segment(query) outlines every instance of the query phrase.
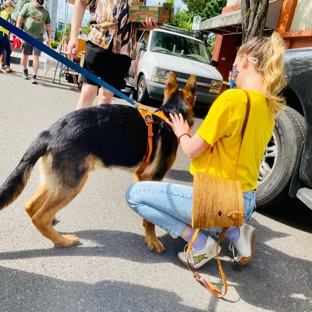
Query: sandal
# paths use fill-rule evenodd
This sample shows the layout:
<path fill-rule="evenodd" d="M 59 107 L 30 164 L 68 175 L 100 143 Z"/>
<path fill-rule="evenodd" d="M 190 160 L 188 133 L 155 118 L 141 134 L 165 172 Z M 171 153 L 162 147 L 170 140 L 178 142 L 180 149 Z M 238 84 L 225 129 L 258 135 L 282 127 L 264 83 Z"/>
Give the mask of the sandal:
<path fill-rule="evenodd" d="M 3 72 L 0 68 L 0 73 L 4 73 Z"/>
<path fill-rule="evenodd" d="M 7 68 L 6 71 L 6 73 L 13 73 L 16 71 L 10 68 Z"/>

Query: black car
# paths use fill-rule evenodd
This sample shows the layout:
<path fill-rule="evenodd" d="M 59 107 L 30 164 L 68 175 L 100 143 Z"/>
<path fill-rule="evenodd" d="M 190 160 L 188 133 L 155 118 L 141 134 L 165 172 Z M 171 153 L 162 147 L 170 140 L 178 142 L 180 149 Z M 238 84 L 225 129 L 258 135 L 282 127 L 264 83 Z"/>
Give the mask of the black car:
<path fill-rule="evenodd" d="M 312 125 L 312 49 L 308 48 L 300 49 L 287 50 L 285 54 L 288 84 L 284 91 L 288 107 L 277 118 L 273 135 L 266 149 L 260 168 L 259 184 L 257 192 L 257 207 L 262 208 L 274 208 L 283 205 L 290 197 L 299 199 L 312 209 L 312 141 L 311 137 Z"/>

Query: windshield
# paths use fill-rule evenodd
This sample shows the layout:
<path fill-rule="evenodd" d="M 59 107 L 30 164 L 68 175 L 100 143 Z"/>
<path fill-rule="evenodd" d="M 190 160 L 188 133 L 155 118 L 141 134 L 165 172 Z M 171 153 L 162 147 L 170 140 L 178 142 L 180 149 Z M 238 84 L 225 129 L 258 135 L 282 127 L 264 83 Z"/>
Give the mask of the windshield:
<path fill-rule="evenodd" d="M 151 51 L 155 52 L 166 53 L 176 55 L 181 57 L 193 59 L 205 63 L 210 64 L 209 57 L 204 44 L 202 42 L 195 40 L 191 38 L 180 36 L 177 34 L 167 33 L 158 31 L 154 31 L 151 43 Z"/>

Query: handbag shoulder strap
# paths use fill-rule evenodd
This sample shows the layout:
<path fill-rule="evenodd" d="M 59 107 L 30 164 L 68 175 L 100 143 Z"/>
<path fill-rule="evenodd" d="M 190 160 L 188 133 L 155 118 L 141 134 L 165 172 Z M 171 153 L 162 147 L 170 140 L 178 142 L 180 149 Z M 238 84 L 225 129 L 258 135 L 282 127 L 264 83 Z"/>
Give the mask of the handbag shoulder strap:
<path fill-rule="evenodd" d="M 236 161 L 235 168 L 233 176 L 233 180 L 235 180 L 236 173 L 237 169 L 240 152 L 240 151 L 244 136 L 247 125 L 248 120 L 250 111 L 250 97 L 247 91 L 245 90 L 241 90 L 244 91 L 247 97 L 247 101 L 245 117 L 244 120 L 241 133 L 241 140 L 240 142 L 238 155 Z M 211 146 L 207 162 L 206 169 L 207 174 L 209 171 L 210 166 L 212 158 L 213 148 L 215 147 Z"/>
<path fill-rule="evenodd" d="M 188 257 L 191 248 L 200 230 L 201 229 L 196 229 L 188 245 L 188 247 L 186 253 L 186 257 L 188 265 L 193 274 L 194 278 L 216 297 L 221 298 L 226 295 L 228 287 L 227 284 L 227 280 L 220 261 L 218 254 L 218 247 L 228 228 L 223 228 L 223 229 L 218 239 L 216 247 L 216 255 L 218 266 L 222 279 L 224 287 L 223 294 L 216 286 L 209 282 L 199 274 L 189 262 Z"/>

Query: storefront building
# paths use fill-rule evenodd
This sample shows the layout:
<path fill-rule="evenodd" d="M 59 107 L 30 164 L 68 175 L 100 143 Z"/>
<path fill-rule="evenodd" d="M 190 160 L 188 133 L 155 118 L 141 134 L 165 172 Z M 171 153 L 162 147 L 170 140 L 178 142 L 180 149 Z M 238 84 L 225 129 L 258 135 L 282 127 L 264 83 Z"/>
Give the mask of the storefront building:
<path fill-rule="evenodd" d="M 264 33 L 269 34 L 273 31 L 277 31 L 285 41 L 286 47 L 288 49 L 312 47 L 312 21 L 311 17 L 312 9 L 312 0 L 272 0 L 269 4 L 268 14 Z M 199 26 L 199 30 L 207 32 L 212 32 L 217 34 L 216 41 L 212 57 L 219 64 L 218 69 L 222 75 L 225 82 L 228 78 L 228 74 L 235 58 L 236 48 L 241 45 L 241 0 L 227 0 L 227 6 L 222 9 L 222 14 L 213 18 L 201 22 Z"/>

